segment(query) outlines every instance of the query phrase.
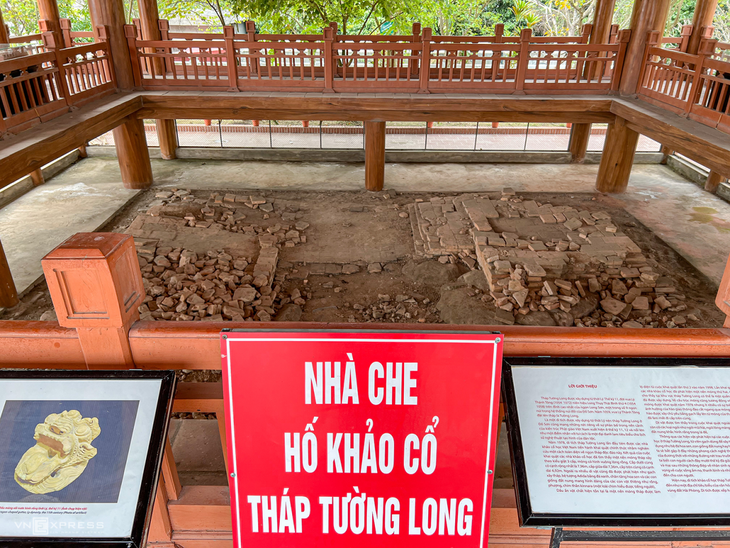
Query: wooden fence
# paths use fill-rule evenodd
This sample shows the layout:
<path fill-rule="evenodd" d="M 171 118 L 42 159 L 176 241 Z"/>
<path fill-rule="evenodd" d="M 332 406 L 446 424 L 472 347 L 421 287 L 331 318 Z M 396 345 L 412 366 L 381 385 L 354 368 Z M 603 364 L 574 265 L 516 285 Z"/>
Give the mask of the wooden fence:
<path fill-rule="evenodd" d="M 233 27 L 223 27 L 223 34 L 171 33 L 166 21 L 160 21 L 161 41 L 140 40 L 138 29 L 133 24 L 125 27 L 137 87 L 151 90 L 170 89 L 347 92 L 376 92 L 569 93 L 573 92 L 608 93 L 617 88 L 630 31 L 619 31 L 609 44 L 587 44 L 591 25 L 586 25 L 581 37 L 534 37 L 528 28 L 518 37 L 505 37 L 500 26 L 495 36 L 469 37 L 433 36 L 430 29 L 414 25 L 413 36 L 360 36 L 338 35 L 334 25 L 325 28 L 322 35 L 258 35 L 252 25 L 248 25 L 246 34 L 235 34 Z"/>
<path fill-rule="evenodd" d="M 730 44 L 724 44 L 712 39 L 702 41 L 699 53 L 695 55 L 666 49 L 659 47 L 659 36 L 657 32 L 650 32 L 646 49 L 643 69 L 639 84 L 638 95 L 642 99 L 730 134 L 730 60 L 727 54 Z"/>
<path fill-rule="evenodd" d="M 65 113 L 72 106 L 78 106 L 113 92 L 117 88 L 104 26 L 97 30 L 103 41 L 86 45 L 66 48 L 56 48 L 51 35 L 45 35 L 47 51 L 40 53 L 0 62 L 0 133 L 17 132 Z"/>
<path fill-rule="evenodd" d="M 21 321 L 0 321 L 0 367 L 54 369 L 175 369 L 220 370 L 220 332 L 224 328 L 354 329 L 356 324 L 139 321 L 139 309 L 145 294 L 133 240 L 129 235 L 96 233 L 75 235 L 43 259 L 43 267 L 58 318 L 57 322 Z M 497 326 L 505 336 L 504 356 L 643 356 L 730 357 L 730 329 L 625 329 Z M 228 487 L 212 485 L 181 485 L 176 469 L 174 456 L 168 441 L 150 529 L 150 545 L 181 548 L 231 548 L 232 541 Z M 551 531 L 519 527 L 513 491 L 508 489 L 497 489 L 493 500 L 489 543 L 492 547 L 521 545 L 548 548 Z M 203 412 L 216 414 L 224 457 L 227 443 L 221 383 L 180 383 L 172 406 L 175 412 Z M 724 326 L 730 328 L 730 260 L 716 302 L 728 319 Z M 403 324 L 368 324 L 368 328 L 403 330 Z M 452 326 L 418 324 L 417 330 L 443 330 Z M 490 330 L 490 326 L 459 326 L 464 330 Z"/>

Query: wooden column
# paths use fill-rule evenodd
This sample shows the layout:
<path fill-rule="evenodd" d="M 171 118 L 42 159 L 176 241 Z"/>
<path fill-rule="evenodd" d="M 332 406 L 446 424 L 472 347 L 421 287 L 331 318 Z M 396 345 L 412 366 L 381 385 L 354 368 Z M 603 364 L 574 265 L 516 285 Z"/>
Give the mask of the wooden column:
<path fill-rule="evenodd" d="M 153 178 L 149 154 L 142 119 L 131 118 L 113 130 L 113 135 L 124 188 L 137 189 L 145 189 L 152 185 Z"/>
<path fill-rule="evenodd" d="M 619 193 L 624 191 L 627 187 L 638 140 L 639 134 L 626 126 L 626 121 L 618 117 L 614 123 L 609 124 L 598 173 L 596 188 L 599 192 Z"/>
<path fill-rule="evenodd" d="M 589 44 L 608 44 L 610 39 L 614 9 L 616 0 L 596 0 L 593 23 L 589 40 Z M 586 75 L 590 81 L 601 77 L 598 73 L 603 67 L 598 63 L 590 63 L 587 68 Z"/>
<path fill-rule="evenodd" d="M 34 186 L 39 186 L 45 183 L 45 180 L 41 168 L 39 168 L 30 173 L 30 176 Z"/>
<path fill-rule="evenodd" d="M 123 0 L 89 0 L 89 10 L 95 34 L 98 26 L 108 26 L 108 40 L 117 84 L 120 89 L 133 89 L 134 81 L 127 40 L 124 33 L 125 15 Z"/>
<path fill-rule="evenodd" d="M 385 122 L 364 122 L 365 138 L 365 185 L 367 190 L 374 191 L 379 191 L 383 189 L 384 185 L 385 153 Z"/>
<path fill-rule="evenodd" d="M 635 0 L 630 26 L 631 36 L 627 47 L 624 65 L 622 71 L 619 90 L 622 95 L 632 95 L 636 93 L 644 58 L 647 36 L 650 31 L 659 30 L 663 32 L 670 0 Z"/>
<path fill-rule="evenodd" d="M 2 14 L 0 11 L 0 43 L 5 44 L 9 42 L 9 33 L 6 25 L 2 16 Z"/>
<path fill-rule="evenodd" d="M 178 146 L 177 132 L 175 124 L 175 120 L 167 119 L 158 119 L 156 123 L 157 134 L 162 158 L 168 160 L 176 159 L 176 149 Z"/>
<path fill-rule="evenodd" d="M 53 33 L 56 40 L 56 44 L 63 44 L 60 23 L 60 14 L 56 0 L 37 0 L 37 3 L 39 11 L 39 19 L 46 22 L 46 28 L 40 30 Z"/>
<path fill-rule="evenodd" d="M 0 244 L 0 307 L 7 308 L 13 307 L 19 303 L 19 300 L 17 292 L 9 267 L 1 242 Z"/>
<path fill-rule="evenodd" d="M 616 0 L 597 0 L 595 9 L 591 35 L 590 34 L 589 44 L 608 44 L 609 40 L 613 18 L 615 3 Z"/>
<path fill-rule="evenodd" d="M 700 43 L 704 36 L 705 28 L 713 26 L 713 21 L 717 6 L 719 0 L 697 0 L 693 16 L 692 25 L 692 32 L 689 38 L 687 49 L 687 53 L 694 54 L 698 54 Z"/>
<path fill-rule="evenodd" d="M 587 150 L 591 131 L 591 124 L 579 123 L 574 123 L 571 128 L 569 148 L 572 163 L 582 163 L 584 162 Z"/>
<path fill-rule="evenodd" d="M 660 153 L 661 152 L 663 156 L 661 162 L 660 160 L 660 164 L 665 165 L 667 164 L 669 156 L 673 154 L 673 150 L 672 150 L 668 147 L 666 145 L 662 145 L 661 149 Z"/>
<path fill-rule="evenodd" d="M 42 266 L 59 324 L 63 327 L 76 329 L 86 364 L 88 368 L 128 368 L 134 366 L 128 335 L 132 324 L 139 319 L 138 307 L 142 304 L 145 293 L 133 238 L 128 235 L 113 233 L 79 233 L 68 239 L 42 259 Z"/>
<path fill-rule="evenodd" d="M 704 187 L 706 191 L 714 193 L 716 192 L 719 186 L 725 179 L 722 175 L 714 171 L 710 171 L 708 176 Z"/>

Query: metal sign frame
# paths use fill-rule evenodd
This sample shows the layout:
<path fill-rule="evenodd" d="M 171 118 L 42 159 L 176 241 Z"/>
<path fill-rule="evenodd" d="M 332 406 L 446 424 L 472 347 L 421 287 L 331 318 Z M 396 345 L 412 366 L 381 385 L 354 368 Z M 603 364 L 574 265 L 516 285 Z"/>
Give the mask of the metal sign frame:
<path fill-rule="evenodd" d="M 571 541 L 630 540 L 676 540 L 675 532 L 649 532 L 655 535 L 651 539 L 645 538 L 637 531 L 597 531 L 595 535 L 588 531 L 562 531 L 562 527 L 678 527 L 691 526 L 720 527 L 730 525 L 730 514 L 586 514 L 540 513 L 534 512 L 531 506 L 525 459 L 512 370 L 514 366 L 613 367 L 671 368 L 683 366 L 730 368 L 730 359 L 684 358 L 505 358 L 503 362 L 502 390 L 516 499 L 520 526 L 555 527 L 554 536 L 558 545 L 561 540 Z M 725 532 L 715 531 L 709 532 L 695 531 L 687 532 L 693 540 L 727 539 Z"/>
<path fill-rule="evenodd" d="M 159 478 L 172 407 L 176 378 L 174 371 L 144 371 L 140 370 L 72 371 L 59 370 L 49 371 L 0 371 L 0 381 L 15 379 L 32 381 L 47 380 L 128 380 L 139 380 L 160 379 L 160 383 L 157 402 L 146 456 L 130 535 L 126 537 L 45 537 L 41 536 L 23 537 L 0 537 L 0 545 L 15 548 L 60 548 L 64 546 L 72 546 L 95 548 L 141 548 L 145 546 Z"/>

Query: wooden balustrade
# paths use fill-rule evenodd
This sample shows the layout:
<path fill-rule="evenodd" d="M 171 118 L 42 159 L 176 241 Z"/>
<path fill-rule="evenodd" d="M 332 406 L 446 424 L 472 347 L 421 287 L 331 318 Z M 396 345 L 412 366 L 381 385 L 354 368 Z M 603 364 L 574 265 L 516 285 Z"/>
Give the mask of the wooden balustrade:
<path fill-rule="evenodd" d="M 111 93 L 116 89 L 108 45 L 105 41 L 68 48 L 56 48 L 51 34 L 43 36 L 49 51 L 0 62 L 0 134 L 11 131 L 15 133 L 32 126 L 52 119 L 68 111 L 69 107 L 76 106 Z M 106 38 L 104 27 L 98 30 L 101 37 Z"/>
<path fill-rule="evenodd" d="M 251 26 L 246 34 L 234 34 L 234 27 L 225 27 L 222 34 L 171 33 L 166 21 L 160 21 L 161 41 L 143 41 L 134 25 L 128 25 L 125 31 L 135 71 L 135 86 L 145 89 L 177 89 L 370 92 L 513 92 L 526 93 L 587 91 L 606 94 L 615 88 L 629 34 L 626 30 L 611 44 L 587 44 L 591 26 L 587 25 L 580 37 L 533 37 L 529 29 L 516 38 L 504 38 L 501 31 L 489 37 L 433 37 L 430 30 L 414 26 L 414 35 L 392 36 L 365 36 L 337 35 L 333 26 L 327 27 L 322 35 L 258 35 Z"/>
<path fill-rule="evenodd" d="M 699 52 L 695 55 L 660 47 L 661 39 L 656 31 L 649 33 L 643 69 L 639 84 L 638 95 L 642 99 L 730 134 L 730 59 L 727 53 L 730 48 L 730 44 L 721 43 L 711 39 L 702 41 Z"/>

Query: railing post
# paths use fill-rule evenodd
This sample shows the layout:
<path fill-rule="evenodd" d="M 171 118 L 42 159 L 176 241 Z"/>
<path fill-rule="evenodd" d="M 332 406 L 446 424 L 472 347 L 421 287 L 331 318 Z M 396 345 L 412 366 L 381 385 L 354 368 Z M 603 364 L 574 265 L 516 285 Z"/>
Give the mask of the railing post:
<path fill-rule="evenodd" d="M 714 39 L 703 39 L 700 43 L 697 55 L 698 59 L 695 68 L 695 73 L 689 85 L 689 90 L 687 95 L 688 99 L 685 109 L 685 112 L 688 116 L 693 107 L 699 100 L 702 90 L 702 75 L 704 68 L 704 62 L 706 58 L 710 57 L 714 54 L 718 40 Z"/>
<path fill-rule="evenodd" d="M 333 63 L 334 55 L 334 51 L 333 47 L 334 41 L 334 29 L 330 26 L 323 28 L 324 58 L 324 92 L 334 92 L 334 67 Z"/>
<path fill-rule="evenodd" d="M 724 328 L 730 328 L 730 258 L 729 256 L 715 302 L 718 307 L 726 316 L 724 324 Z"/>
<path fill-rule="evenodd" d="M 124 25 L 124 32 L 127 40 L 134 82 L 134 86 L 137 88 L 142 88 L 142 76 L 136 43 L 137 39 L 137 33 L 135 25 Z"/>
<path fill-rule="evenodd" d="M 686 53 L 689 42 L 692 33 L 693 27 L 692 25 L 683 25 L 681 28 L 681 40 L 679 46 L 679 51 Z"/>
<path fill-rule="evenodd" d="M 59 20 L 62 37 L 64 43 L 64 47 L 73 47 L 74 45 L 73 39 L 71 36 L 71 23 L 69 19 L 63 18 Z"/>
<path fill-rule="evenodd" d="M 610 30 L 608 43 L 616 43 L 614 42 L 618 39 L 619 31 L 619 25 L 615 24 L 612 24 Z"/>
<path fill-rule="evenodd" d="M 333 78 L 336 78 L 340 76 L 338 69 L 338 65 L 337 56 L 334 54 L 337 50 L 337 46 L 338 26 L 337 22 L 330 22 L 328 26 L 332 29 L 332 37 L 333 41 L 332 48 L 333 53 L 332 58 L 332 62 Z"/>
<path fill-rule="evenodd" d="M 256 76 L 258 72 L 259 59 L 256 51 L 249 46 L 249 76 Z M 245 25 L 247 34 L 247 40 L 250 44 L 256 42 L 256 29 L 254 21 L 248 20 Z"/>
<path fill-rule="evenodd" d="M 109 43 L 109 31 L 107 25 L 101 25 L 96 28 L 96 35 L 100 43 L 105 44 L 106 50 L 105 58 L 106 60 L 105 70 L 107 70 L 107 75 L 106 73 L 107 80 L 113 83 L 114 87 L 118 87 L 115 70 L 114 71 L 113 57 L 111 54 L 111 47 Z"/>
<path fill-rule="evenodd" d="M 165 41 L 169 40 L 169 24 L 168 20 L 162 19 L 158 19 L 158 27 L 160 32 L 160 36 L 161 40 Z"/>
<path fill-rule="evenodd" d="M 133 367 L 134 363 L 128 338 L 131 325 L 139 319 L 138 308 L 146 296 L 133 238 L 128 235 L 113 233 L 79 233 L 68 239 L 42 259 L 43 270 L 59 323 L 63 327 L 76 329 L 82 348 L 87 368 L 113 369 Z"/>
<path fill-rule="evenodd" d="M 658 31 L 648 31 L 647 37 L 640 74 L 636 91 L 639 93 L 644 85 L 644 81 L 649 61 L 651 57 L 650 52 L 651 48 L 656 47 L 659 45 L 661 38 L 661 33 Z"/>
<path fill-rule="evenodd" d="M 494 43 L 503 43 L 504 28 L 504 24 L 503 23 L 499 23 L 494 26 Z"/>
<path fill-rule="evenodd" d="M 432 29 L 428 27 L 423 29 L 422 38 L 422 46 L 419 65 L 419 89 L 418 93 L 430 93 L 429 89 L 431 58 L 431 53 L 430 49 L 432 37 Z"/>
<path fill-rule="evenodd" d="M 581 38 L 580 43 L 585 44 L 589 43 L 590 36 L 592 32 L 593 26 L 592 24 L 584 24 L 582 27 L 581 34 Z"/>
<path fill-rule="evenodd" d="M 56 43 L 56 34 L 51 32 L 44 32 L 42 36 L 46 49 L 54 53 L 56 66 L 58 70 L 58 84 L 68 107 L 73 106 L 73 99 L 70 93 L 66 73 L 65 64 L 66 58 L 61 54 L 61 50 Z"/>
<path fill-rule="evenodd" d="M 237 82 L 238 76 L 237 64 L 235 51 L 234 38 L 234 28 L 231 26 L 223 26 L 223 33 L 226 44 L 226 58 L 228 77 L 228 91 L 239 91 Z"/>
<path fill-rule="evenodd" d="M 415 55 L 412 49 L 411 54 L 409 60 L 409 80 L 414 76 L 418 76 L 419 72 L 418 60 L 421 55 Z M 415 22 L 412 26 L 411 44 L 417 44 L 421 43 L 421 22 Z"/>
<path fill-rule="evenodd" d="M 520 50 L 519 52 L 517 69 L 515 79 L 515 91 L 523 92 L 526 74 L 530 60 L 530 41 L 532 34 L 532 30 L 528 28 L 522 30 L 520 36 Z"/>

